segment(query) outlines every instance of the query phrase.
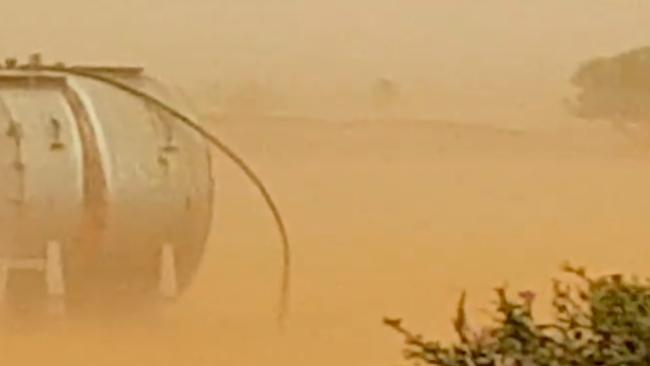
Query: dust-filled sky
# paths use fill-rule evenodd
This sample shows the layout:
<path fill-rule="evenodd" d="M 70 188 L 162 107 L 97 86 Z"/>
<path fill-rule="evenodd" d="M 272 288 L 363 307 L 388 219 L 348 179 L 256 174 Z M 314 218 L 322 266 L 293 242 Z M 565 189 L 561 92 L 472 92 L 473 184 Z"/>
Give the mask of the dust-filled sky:
<path fill-rule="evenodd" d="M 144 0 L 117 1 L 99 0 L 4 0 L 0 6 L 0 55 L 25 57 L 33 51 L 43 52 L 45 59 L 75 63 L 142 64 L 167 81 L 177 82 L 198 97 L 220 84 L 227 89 L 251 81 L 265 83 L 286 97 L 286 112 L 302 118 L 230 116 L 201 121 L 235 147 L 264 178 L 284 214 L 294 246 L 294 283 L 289 330 L 280 336 L 273 323 L 280 255 L 271 219 L 256 191 L 224 159 L 215 159 L 217 185 L 215 222 L 204 261 L 191 289 L 169 312 L 170 316 L 156 326 L 127 322 L 77 328 L 72 326 L 0 332 L 0 359 L 20 364 L 85 365 L 158 365 L 385 366 L 401 364 L 400 338 L 381 326 L 382 315 L 403 316 L 412 327 L 433 337 L 449 337 L 449 324 L 458 294 L 466 288 L 473 320 L 489 302 L 493 287 L 507 281 L 517 288 L 534 288 L 547 303 L 550 278 L 563 260 L 571 260 L 599 271 L 648 271 L 650 154 L 603 125 L 594 128 L 568 116 L 561 103 L 570 92 L 568 79 L 582 61 L 650 44 L 650 1 L 644 0 Z M 406 102 L 392 118 L 373 121 L 363 98 L 378 77 L 388 77 L 400 84 Z"/>
<path fill-rule="evenodd" d="M 269 0 L 211 1 L 200 0 L 170 1 L 135 0 L 122 2 L 102 0 L 93 1 L 67 0 L 49 2 L 29 0 L 8 2 L 2 5 L 3 20 L 0 24 L 0 40 L 3 55 L 24 55 L 38 49 L 51 58 L 72 62 L 105 62 L 143 64 L 165 77 L 207 83 L 256 80 L 268 84 L 290 97 L 320 97 L 336 95 L 350 95 L 363 90 L 376 78 L 384 76 L 394 79 L 416 100 L 413 107 L 430 117 L 479 120 L 489 116 L 521 119 L 526 115 L 559 108 L 561 93 L 566 93 L 567 79 L 581 61 L 650 43 L 650 3 L 642 0 L 559 0 L 537 1 L 500 0 L 485 1 L 457 0 L 452 1 L 434 0 L 326 0 L 290 1 Z M 471 113 L 465 103 L 478 103 L 485 107 Z"/>

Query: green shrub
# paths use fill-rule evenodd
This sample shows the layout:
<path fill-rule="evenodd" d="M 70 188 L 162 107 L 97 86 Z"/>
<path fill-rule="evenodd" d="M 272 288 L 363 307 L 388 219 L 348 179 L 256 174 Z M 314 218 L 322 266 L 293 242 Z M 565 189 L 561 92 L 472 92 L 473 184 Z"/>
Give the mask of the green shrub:
<path fill-rule="evenodd" d="M 566 265 L 563 270 L 577 276 L 580 282 L 574 285 L 555 280 L 553 284 L 554 293 L 552 305 L 554 310 L 553 322 L 545 325 L 536 321 L 531 311 L 534 295 L 530 292 L 523 292 L 513 299 L 504 288 L 497 289 L 497 302 L 495 324 L 477 331 L 470 328 L 465 317 L 465 293 L 461 296 L 454 325 L 460 340 L 449 346 L 443 346 L 440 342 L 428 341 L 406 329 L 400 319 L 385 319 L 384 323 L 401 334 L 405 341 L 405 358 L 419 363 L 448 366 L 510 365 L 533 366 L 552 365 L 556 366 L 573 365 L 650 365 L 650 280 L 641 281 L 637 278 L 626 279 L 619 275 L 612 275 L 593 278 L 589 277 L 584 269 Z"/>

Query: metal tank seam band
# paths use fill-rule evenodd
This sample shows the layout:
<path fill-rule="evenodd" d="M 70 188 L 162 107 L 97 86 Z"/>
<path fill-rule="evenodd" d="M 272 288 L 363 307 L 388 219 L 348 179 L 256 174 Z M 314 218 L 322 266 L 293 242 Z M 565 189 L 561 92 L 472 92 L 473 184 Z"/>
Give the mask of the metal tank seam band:
<path fill-rule="evenodd" d="M 72 77 L 66 80 L 67 87 L 77 96 L 79 101 L 84 108 L 89 128 L 93 131 L 96 149 L 99 154 L 99 160 L 103 169 L 107 194 L 114 191 L 111 186 L 113 169 L 109 157 L 111 156 L 101 124 L 100 120 L 93 104 L 92 99 L 86 92 Z"/>
<path fill-rule="evenodd" d="M 62 89 L 63 96 L 71 108 L 80 137 L 83 154 L 83 174 L 84 188 L 83 192 L 84 212 L 84 240 L 99 243 L 106 220 L 107 208 L 107 179 L 97 139 L 96 129 L 92 122 L 85 103 L 81 99 L 76 90 L 67 81 Z M 89 243 L 83 243 L 86 248 Z"/>

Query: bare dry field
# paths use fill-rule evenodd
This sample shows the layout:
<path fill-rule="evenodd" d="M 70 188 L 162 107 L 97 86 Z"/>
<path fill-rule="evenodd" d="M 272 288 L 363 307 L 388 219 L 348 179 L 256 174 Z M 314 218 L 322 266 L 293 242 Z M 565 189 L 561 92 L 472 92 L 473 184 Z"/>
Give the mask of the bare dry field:
<path fill-rule="evenodd" d="M 279 335 L 275 323 L 280 255 L 276 233 L 258 195 L 228 161 L 217 159 L 217 212 L 209 249 L 192 289 L 160 318 L 116 320 L 100 319 L 90 324 L 63 324 L 4 331 L 0 340 L 3 359 L 26 365 L 38 362 L 61 365 L 389 365 L 400 364 L 400 339 L 380 324 L 383 316 L 400 316 L 425 334 L 446 339 L 452 334 L 450 320 L 460 291 L 468 290 L 469 307 L 476 321 L 483 321 L 495 286 L 506 283 L 514 290 L 531 288 L 540 294 L 540 313 L 549 299 L 550 279 L 565 259 L 599 271 L 621 271 L 647 274 L 650 206 L 650 169 L 650 154 L 606 129 L 584 126 L 562 130 L 512 130 L 435 121 L 332 121 L 248 118 L 229 118 L 213 122 L 213 129 L 246 156 L 266 180 L 282 208 L 293 239 L 294 280 L 288 329 Z"/>

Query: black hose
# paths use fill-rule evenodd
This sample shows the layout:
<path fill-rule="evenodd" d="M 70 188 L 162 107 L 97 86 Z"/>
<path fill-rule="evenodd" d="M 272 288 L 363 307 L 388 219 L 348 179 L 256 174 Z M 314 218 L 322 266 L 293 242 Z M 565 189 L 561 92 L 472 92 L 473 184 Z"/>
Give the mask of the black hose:
<path fill-rule="evenodd" d="M 94 80 L 107 84 L 147 101 L 167 112 L 198 133 L 224 154 L 240 168 L 259 191 L 263 197 L 272 214 L 278 229 L 282 243 L 283 255 L 283 265 L 281 281 L 279 310 L 277 315 L 280 326 L 284 327 L 288 311 L 290 295 L 291 265 L 291 249 L 285 224 L 278 208 L 270 193 L 261 179 L 245 161 L 231 148 L 192 119 L 181 112 L 155 97 L 118 80 L 91 72 L 68 67 L 38 65 L 40 66 L 28 66 L 23 69 L 62 73 Z"/>

